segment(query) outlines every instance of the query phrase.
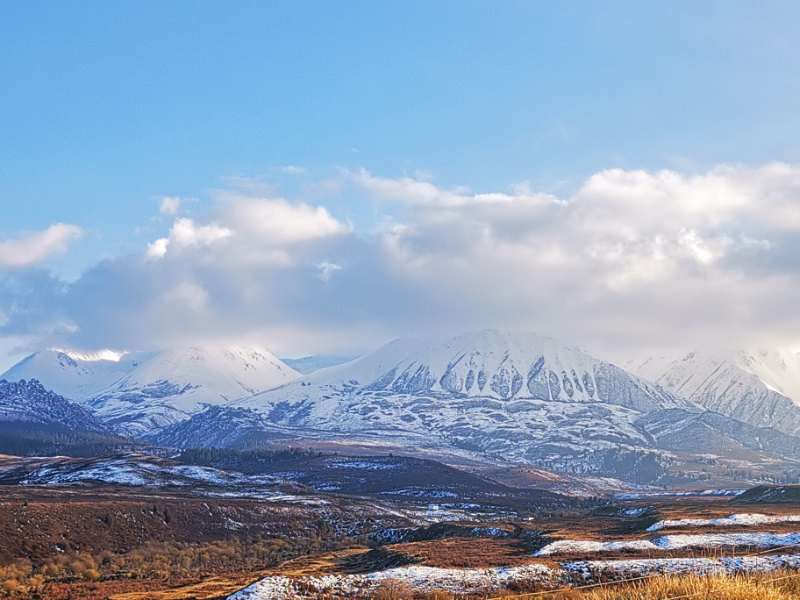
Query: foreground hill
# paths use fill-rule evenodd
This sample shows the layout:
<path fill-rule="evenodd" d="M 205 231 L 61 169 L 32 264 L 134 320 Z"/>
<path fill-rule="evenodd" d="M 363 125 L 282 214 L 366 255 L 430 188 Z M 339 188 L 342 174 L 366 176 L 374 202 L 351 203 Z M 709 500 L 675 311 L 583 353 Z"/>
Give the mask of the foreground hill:
<path fill-rule="evenodd" d="M 37 378 L 43 385 L 92 409 L 94 413 L 120 433 L 136 436 L 159 427 L 175 423 L 208 406 L 219 404 L 276 387 L 298 378 L 299 374 L 266 350 L 254 348 L 206 348 L 194 347 L 154 353 L 135 353 L 111 361 L 106 355 L 83 357 L 59 351 L 45 351 L 31 355 L 13 367 L 4 375 L 19 378 Z"/>

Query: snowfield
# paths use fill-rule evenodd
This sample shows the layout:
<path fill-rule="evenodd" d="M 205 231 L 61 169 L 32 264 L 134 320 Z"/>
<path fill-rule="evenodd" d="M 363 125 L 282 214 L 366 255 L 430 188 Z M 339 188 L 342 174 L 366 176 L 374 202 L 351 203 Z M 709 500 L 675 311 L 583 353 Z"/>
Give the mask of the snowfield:
<path fill-rule="evenodd" d="M 647 528 L 647 532 L 655 532 L 663 529 L 689 527 L 695 528 L 700 527 L 757 526 L 788 522 L 800 522 L 800 515 L 792 515 L 772 516 L 772 515 L 740 513 L 741 514 L 732 514 L 725 518 L 709 519 L 695 519 L 691 518 L 672 520 L 663 520 L 656 523 Z"/>
<path fill-rule="evenodd" d="M 653 551 L 699 549 L 727 547 L 744 547 L 766 549 L 800 545 L 800 533 L 792 533 L 780 534 L 763 532 L 759 533 L 699 534 L 675 534 L 661 536 L 652 540 L 638 540 L 614 542 L 581 541 L 577 540 L 560 540 L 549 544 L 534 554 L 534 556 L 550 556 L 560 554 L 635 551 Z"/>

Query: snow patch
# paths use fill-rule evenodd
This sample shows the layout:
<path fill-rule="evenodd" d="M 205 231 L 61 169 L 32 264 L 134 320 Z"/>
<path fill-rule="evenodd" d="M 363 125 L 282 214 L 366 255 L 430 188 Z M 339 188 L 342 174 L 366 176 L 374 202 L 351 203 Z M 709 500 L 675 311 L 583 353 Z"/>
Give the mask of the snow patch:
<path fill-rule="evenodd" d="M 730 515 L 724 518 L 710 519 L 702 519 L 690 518 L 671 520 L 661 520 L 647 528 L 647 532 L 655 532 L 663 529 L 689 527 L 695 528 L 700 527 L 757 526 L 788 522 L 800 522 L 800 515 L 786 515 L 778 516 L 759 514 L 740 513 Z"/>

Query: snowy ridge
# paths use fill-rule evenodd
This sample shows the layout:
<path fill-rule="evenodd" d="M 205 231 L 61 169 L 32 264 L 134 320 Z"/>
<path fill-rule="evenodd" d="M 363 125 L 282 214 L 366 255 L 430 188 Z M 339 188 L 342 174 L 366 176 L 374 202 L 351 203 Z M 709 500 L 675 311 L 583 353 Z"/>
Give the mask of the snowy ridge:
<path fill-rule="evenodd" d="M 346 364 L 317 371 L 304 378 L 305 385 L 326 384 L 333 380 L 348 382 L 355 380 L 366 390 L 402 393 L 434 392 L 471 397 L 485 397 L 498 399 L 527 398 L 568 402 L 609 402 L 640 410 L 673 407 L 686 407 L 686 403 L 646 381 L 631 376 L 620 369 L 552 339 L 525 332 L 505 332 L 491 330 L 467 333 L 444 339 L 422 337 L 397 339 L 369 355 Z M 633 388 L 624 390 L 616 387 L 619 378 L 627 379 Z"/>
<path fill-rule="evenodd" d="M 682 357 L 664 356 L 629 362 L 625 367 L 637 375 L 648 379 L 677 395 L 691 399 L 708 409 L 758 427 L 770 427 L 791 435 L 800 435 L 800 355 L 789 352 L 762 350 L 753 351 L 692 352 Z"/>
<path fill-rule="evenodd" d="M 12 381 L 36 379 L 47 388 L 64 397 L 78 401 L 87 399 L 129 374 L 141 364 L 153 357 L 155 353 L 126 353 L 117 360 L 107 360 L 103 359 L 89 360 L 62 350 L 49 349 L 31 354 L 5 372 L 0 377 Z"/>
<path fill-rule="evenodd" d="M 198 410 L 276 387 L 298 378 L 299 374 L 287 366 L 266 350 L 250 348 L 194 348 L 166 351 L 156 355 L 129 374 L 85 401 L 97 414 L 121 431 L 140 434 L 184 420 Z"/>
<path fill-rule="evenodd" d="M 353 361 L 357 358 L 353 356 L 349 357 L 345 357 L 324 355 L 314 355 L 295 359 L 281 358 L 284 363 L 302 375 L 306 375 L 324 368 L 327 368 Z"/>
<path fill-rule="evenodd" d="M 56 425 L 70 430 L 109 435 L 113 432 L 84 408 L 44 388 L 37 380 L 10 382 L 0 378 L 0 421 L 46 425 Z"/>

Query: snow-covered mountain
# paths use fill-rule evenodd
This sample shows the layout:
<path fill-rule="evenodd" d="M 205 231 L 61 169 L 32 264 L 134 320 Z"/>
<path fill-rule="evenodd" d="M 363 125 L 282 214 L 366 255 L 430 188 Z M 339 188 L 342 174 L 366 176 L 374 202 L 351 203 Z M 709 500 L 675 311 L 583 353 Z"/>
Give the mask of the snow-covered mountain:
<path fill-rule="evenodd" d="M 194 347 L 155 353 L 138 353 L 124 356 L 117 361 L 99 357 L 81 357 L 58 351 L 45 351 L 30 356 L 11 368 L 2 378 L 37 378 L 43 385 L 92 409 L 94 413 L 122 434 L 137 436 L 159 427 L 175 423 L 210 405 L 217 405 L 279 386 L 301 376 L 266 350 L 254 348 L 204 348 Z"/>
<path fill-rule="evenodd" d="M 655 357 L 628 363 L 626 368 L 637 375 L 657 383 L 674 394 L 691 399 L 707 409 L 758 427 L 772 428 L 791 435 L 800 435 L 800 354 L 772 350 L 740 351 L 692 352 L 680 357 L 668 356 Z"/>
<path fill-rule="evenodd" d="M 369 355 L 346 364 L 317 371 L 286 385 L 197 414 L 190 420 L 164 430 L 156 439 L 163 444 L 233 446 L 255 438 L 259 429 L 265 437 L 294 435 L 308 439 L 341 438 L 367 438 L 400 445 L 445 448 L 513 460 L 561 463 L 581 457 L 588 462 L 604 459 L 603 452 L 653 447 L 653 439 L 634 424 L 642 414 L 667 409 L 698 410 L 695 405 L 617 367 L 546 337 L 520 332 L 481 331 L 448 338 L 413 338 L 396 340 Z"/>

